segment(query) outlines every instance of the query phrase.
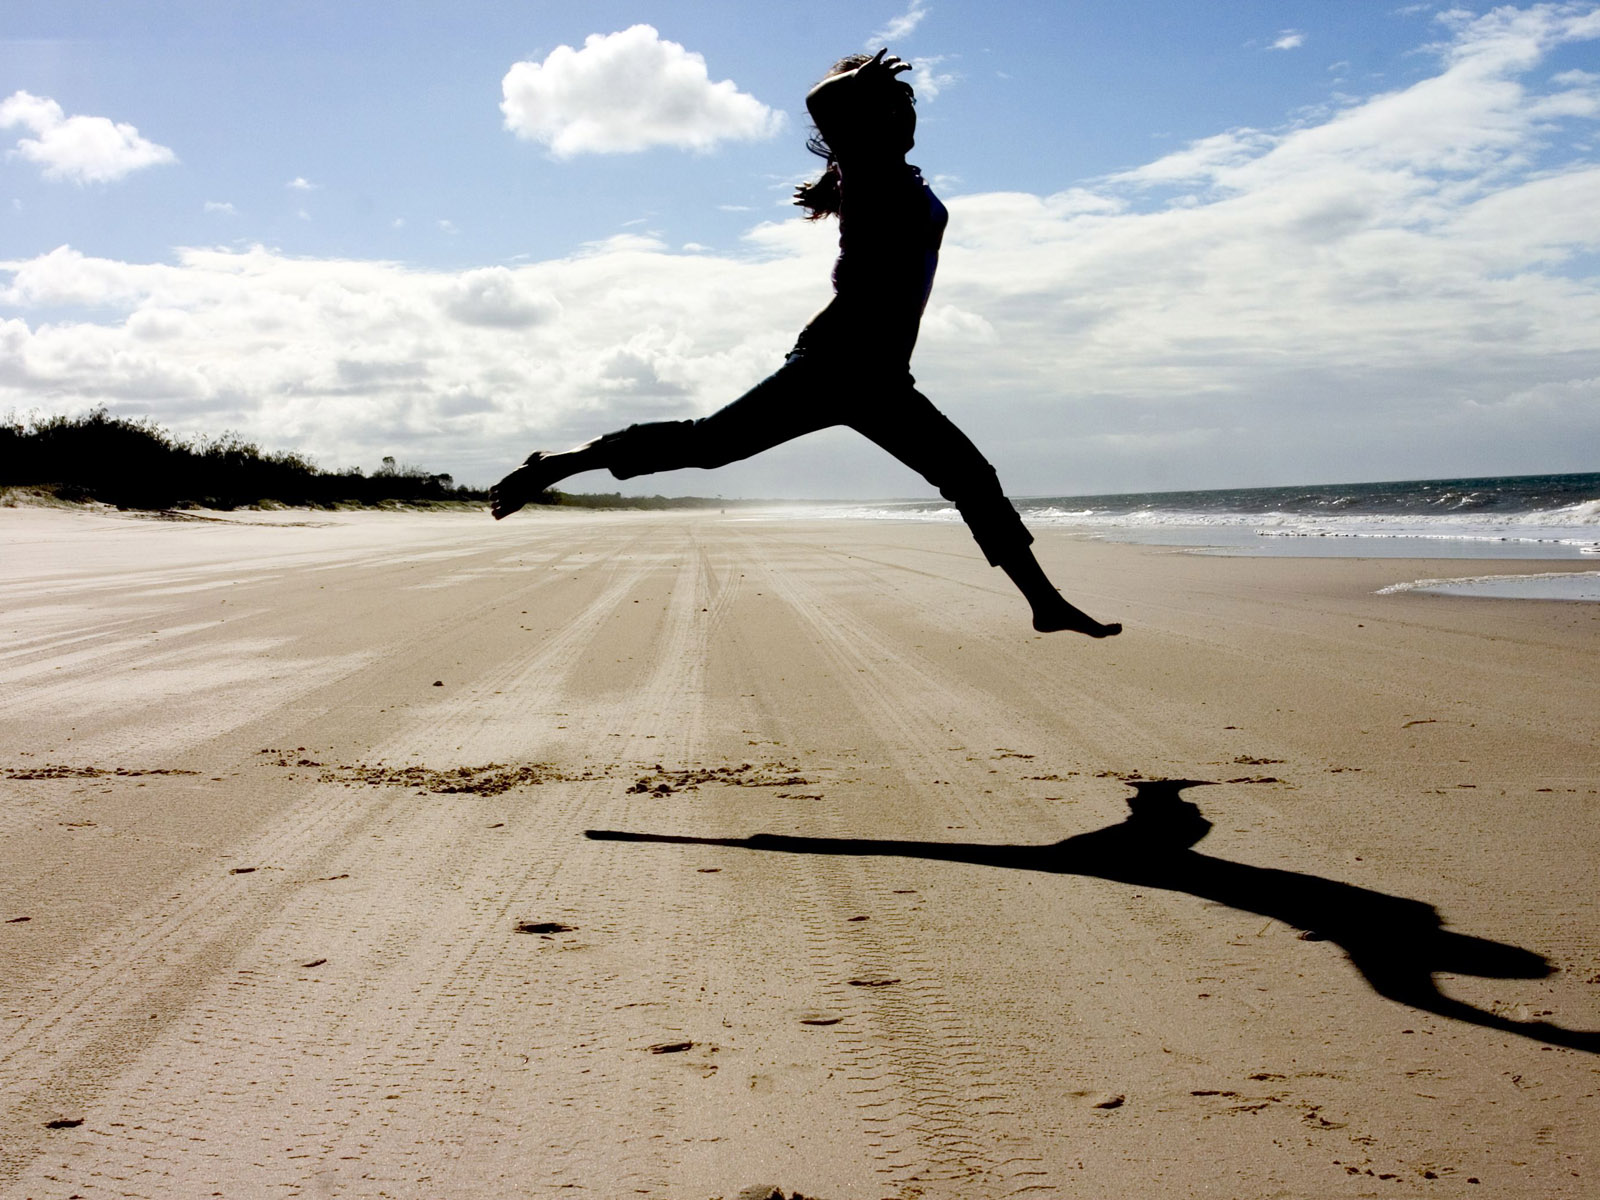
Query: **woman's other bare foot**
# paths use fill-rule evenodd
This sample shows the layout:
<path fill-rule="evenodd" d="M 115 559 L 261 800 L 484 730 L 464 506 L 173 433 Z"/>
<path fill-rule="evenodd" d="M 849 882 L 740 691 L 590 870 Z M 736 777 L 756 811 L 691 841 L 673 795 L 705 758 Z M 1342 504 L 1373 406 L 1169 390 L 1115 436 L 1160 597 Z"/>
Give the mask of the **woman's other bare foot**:
<path fill-rule="evenodd" d="M 490 510 L 495 519 L 499 520 L 517 511 L 536 499 L 564 476 L 557 474 L 548 461 L 552 456 L 542 452 L 535 452 L 518 468 L 490 488 L 489 494 Z"/>
<path fill-rule="evenodd" d="M 1057 594 L 1054 601 L 1035 607 L 1033 617 L 1033 626 L 1037 632 L 1071 631 L 1081 633 L 1094 638 L 1104 638 L 1120 634 L 1123 626 L 1119 623 L 1100 623 L 1068 602 Z"/>

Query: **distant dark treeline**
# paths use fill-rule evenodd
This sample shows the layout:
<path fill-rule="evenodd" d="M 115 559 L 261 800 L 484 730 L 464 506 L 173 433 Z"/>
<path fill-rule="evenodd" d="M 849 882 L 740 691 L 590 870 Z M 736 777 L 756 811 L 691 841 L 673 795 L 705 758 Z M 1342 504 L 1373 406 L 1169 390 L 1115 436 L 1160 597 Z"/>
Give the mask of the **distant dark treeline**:
<path fill-rule="evenodd" d="M 481 502 L 487 500 L 486 490 L 455 485 L 450 474 L 434 474 L 384 458 L 382 466 L 369 475 L 357 467 L 339 473 L 322 470 L 305 456 L 291 451 L 268 452 L 230 432 L 214 438 L 178 439 L 151 421 L 112 417 L 103 407 L 79 418 L 58 416 L 26 422 L 0 417 L 0 487 L 35 487 L 68 501 L 97 501 L 131 509 L 165 509 L 190 506 L 226 510 L 265 503 L 301 506 L 375 505 L 385 503 Z M 616 493 L 593 495 L 551 492 L 543 503 L 595 509 L 657 509 L 726 507 L 748 502 L 692 497 L 626 497 Z"/>
<path fill-rule="evenodd" d="M 735 500 L 689 496 L 683 497 L 667 497 L 659 495 L 647 497 L 624 496 L 619 493 L 587 494 L 571 494 L 553 490 L 554 503 L 561 506 L 600 509 L 632 509 L 655 510 L 694 508 L 720 508 L 746 506 L 773 503 L 769 501 Z"/>
<path fill-rule="evenodd" d="M 455 486 L 451 476 L 395 464 L 391 457 L 369 476 L 357 467 L 343 472 L 324 471 L 303 455 L 291 451 L 266 452 L 234 433 L 182 441 L 150 421 L 113 417 L 103 408 L 77 418 L 58 416 L 23 423 L 13 419 L 0 421 L 0 486 L 44 487 L 63 500 L 95 500 L 125 508 L 158 509 L 187 506 L 227 509 L 269 502 L 303 506 L 485 500 L 483 490 Z"/>

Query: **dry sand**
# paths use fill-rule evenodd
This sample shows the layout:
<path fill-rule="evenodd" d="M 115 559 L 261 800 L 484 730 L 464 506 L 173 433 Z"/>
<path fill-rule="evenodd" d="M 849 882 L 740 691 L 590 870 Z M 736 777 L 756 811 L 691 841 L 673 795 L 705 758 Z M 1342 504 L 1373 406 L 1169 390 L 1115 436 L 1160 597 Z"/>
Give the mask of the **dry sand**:
<path fill-rule="evenodd" d="M 1372 593 L 1383 584 L 1449 572 L 1432 562 L 1215 558 L 1043 536 L 1040 556 L 1074 601 L 1129 630 L 1111 643 L 1030 633 L 1022 605 L 957 527 L 671 515 L 378 515 L 178 523 L 20 509 L 0 513 L 0 846 L 0 1196 L 729 1197 L 759 1181 L 830 1200 L 930 1197 L 1592 1197 L 1600 1193 L 1600 889 L 1596 885 L 1600 606 Z"/>

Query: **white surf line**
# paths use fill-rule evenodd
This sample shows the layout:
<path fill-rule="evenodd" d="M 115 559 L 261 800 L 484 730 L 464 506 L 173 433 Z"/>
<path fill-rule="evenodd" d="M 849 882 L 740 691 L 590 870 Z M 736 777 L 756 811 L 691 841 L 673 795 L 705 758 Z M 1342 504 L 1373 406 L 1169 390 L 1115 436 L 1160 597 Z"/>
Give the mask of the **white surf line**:
<path fill-rule="evenodd" d="M 1391 595 L 1417 591 L 1439 594 L 1485 597 L 1600 602 L 1600 571 L 1579 572 L 1548 572 L 1516 575 L 1498 574 L 1424 579 L 1395 583 L 1377 590 L 1376 595 Z"/>

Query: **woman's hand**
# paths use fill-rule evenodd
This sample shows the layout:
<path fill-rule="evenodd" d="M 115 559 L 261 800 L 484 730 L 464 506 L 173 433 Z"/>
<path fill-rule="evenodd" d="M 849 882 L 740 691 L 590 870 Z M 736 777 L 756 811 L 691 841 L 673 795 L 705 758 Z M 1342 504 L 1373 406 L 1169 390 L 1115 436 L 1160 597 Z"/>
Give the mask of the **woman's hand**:
<path fill-rule="evenodd" d="M 912 70 L 912 65 L 896 56 L 889 55 L 886 47 L 879 50 L 875 56 L 868 62 L 855 69 L 853 73 L 857 79 L 867 83 L 879 83 L 891 80 L 900 73 Z"/>

